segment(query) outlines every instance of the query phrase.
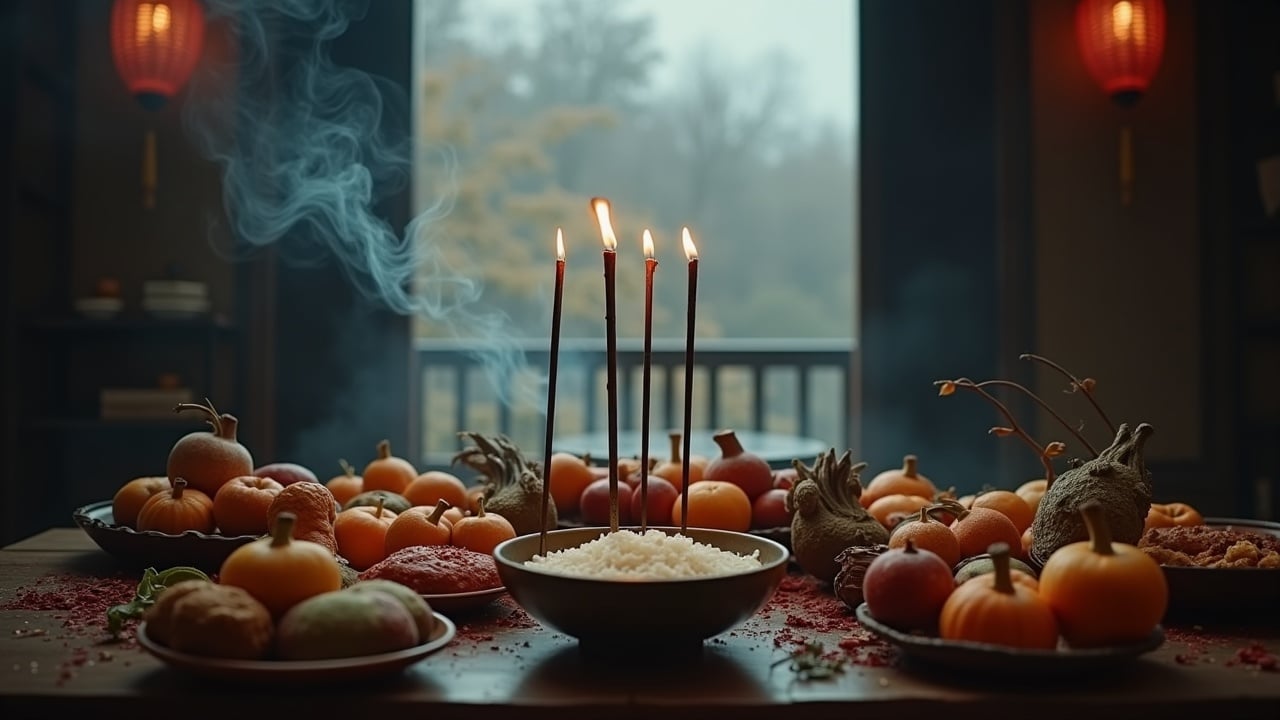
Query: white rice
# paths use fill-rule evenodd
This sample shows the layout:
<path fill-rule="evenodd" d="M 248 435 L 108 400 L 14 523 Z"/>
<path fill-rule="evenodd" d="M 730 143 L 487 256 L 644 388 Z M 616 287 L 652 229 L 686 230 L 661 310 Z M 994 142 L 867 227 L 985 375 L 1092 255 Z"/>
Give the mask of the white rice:
<path fill-rule="evenodd" d="M 759 551 L 754 551 L 747 557 L 706 544 L 696 542 L 684 535 L 669 535 L 662 531 L 651 529 L 642 535 L 628 529 L 603 534 L 598 538 L 576 547 L 535 556 L 523 564 L 557 574 L 598 579 L 631 581 L 698 578 L 737 574 L 760 568 Z"/>

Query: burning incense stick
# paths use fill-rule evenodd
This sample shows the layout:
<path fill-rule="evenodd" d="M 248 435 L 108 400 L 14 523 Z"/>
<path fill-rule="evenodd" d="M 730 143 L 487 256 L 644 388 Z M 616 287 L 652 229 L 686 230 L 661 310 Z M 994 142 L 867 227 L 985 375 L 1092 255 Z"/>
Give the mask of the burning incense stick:
<path fill-rule="evenodd" d="M 551 456 L 552 456 L 560 332 L 565 264 L 565 253 L 562 230 L 557 227 L 556 236 L 557 254 L 551 331 L 547 393 L 547 407 L 545 425 L 545 439 L 541 509 L 541 526 L 539 542 L 539 554 L 546 556 L 546 539 L 550 485 Z"/>
<path fill-rule="evenodd" d="M 642 370 L 642 403 L 640 469 L 640 529 L 643 534 L 647 529 L 647 494 L 649 451 L 650 395 L 652 341 L 652 325 L 653 279 L 657 264 L 653 238 L 649 230 L 645 229 L 642 236 L 646 267 L 645 294 L 644 343 Z"/>
<path fill-rule="evenodd" d="M 597 218 L 604 246 L 603 257 L 605 286 L 606 352 L 607 373 L 606 377 L 608 422 L 609 458 L 610 521 L 610 532 L 617 532 L 619 524 L 618 487 L 618 417 L 615 287 L 616 275 L 616 238 L 611 222 L 609 200 L 598 197 L 592 199 L 590 204 Z"/>
<path fill-rule="evenodd" d="M 688 275 L 687 326 L 685 356 L 683 439 L 681 503 L 681 534 L 686 534 L 688 522 L 688 500 L 690 457 L 693 369 L 698 261 L 698 255 L 689 230 L 686 226 L 682 231 L 682 240 L 688 263 Z"/>

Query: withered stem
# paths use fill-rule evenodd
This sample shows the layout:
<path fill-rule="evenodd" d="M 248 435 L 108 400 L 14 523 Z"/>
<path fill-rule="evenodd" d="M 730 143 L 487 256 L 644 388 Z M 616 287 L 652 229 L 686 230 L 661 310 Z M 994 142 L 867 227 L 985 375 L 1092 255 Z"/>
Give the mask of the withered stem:
<path fill-rule="evenodd" d="M 1098 452 L 1080 432 L 1070 424 L 1045 401 L 1020 383 L 1006 380 L 995 379 L 976 383 L 977 387 L 983 387 L 991 385 L 1013 388 L 1023 393 L 1048 413 L 1072 434 L 1096 459 Z"/>
<path fill-rule="evenodd" d="M 1112 423 L 1097 401 L 1092 392 L 1077 378 L 1073 374 L 1057 363 L 1042 356 L 1029 353 L 1020 354 L 1019 359 L 1032 360 L 1043 364 L 1055 370 L 1069 379 L 1073 387 L 1082 392 L 1107 426 L 1113 437 L 1117 430 L 1116 426 Z"/>
<path fill-rule="evenodd" d="M 1052 462 L 1045 449 L 1026 432 L 1018 423 L 1009 409 L 1005 405 L 992 395 L 972 381 L 966 378 L 960 378 L 950 381 L 938 381 L 934 384 L 941 384 L 945 382 L 951 382 L 957 387 L 962 387 L 970 389 L 984 398 L 994 406 L 1005 417 L 1014 433 L 1032 448 L 1040 459 L 1045 470 L 1047 487 L 1051 487 L 1055 478 Z"/>

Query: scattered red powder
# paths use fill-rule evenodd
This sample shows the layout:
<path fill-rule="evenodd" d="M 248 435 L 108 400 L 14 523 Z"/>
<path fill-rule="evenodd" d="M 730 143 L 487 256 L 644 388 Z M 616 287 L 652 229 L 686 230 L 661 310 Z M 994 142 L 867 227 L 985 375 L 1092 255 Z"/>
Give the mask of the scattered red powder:
<path fill-rule="evenodd" d="M 39 578 L 31 585 L 17 588 L 13 598 L 0 605 L 0 610 L 15 610 L 52 613 L 52 619 L 61 621 L 59 635 L 46 628 L 33 628 L 14 631 L 14 638 L 42 637 L 46 640 L 60 639 L 69 650 L 69 656 L 59 664 L 56 683 L 60 685 L 75 676 L 78 668 L 115 660 L 113 652 L 102 647 L 107 644 L 114 648 L 136 648 L 136 640 L 133 635 L 133 623 L 128 624 L 118 640 L 106 636 L 106 612 L 110 607 L 130 601 L 134 596 L 140 577 L 123 576 L 89 577 L 66 574 L 55 574 Z M 72 641 L 94 638 L 90 645 L 81 644 L 71 647 Z"/>
<path fill-rule="evenodd" d="M 1252 666 L 1262 670 L 1272 672 L 1280 671 L 1279 659 L 1259 643 L 1253 643 L 1245 647 L 1238 649 L 1232 658 L 1226 662 L 1227 666 L 1242 665 Z"/>

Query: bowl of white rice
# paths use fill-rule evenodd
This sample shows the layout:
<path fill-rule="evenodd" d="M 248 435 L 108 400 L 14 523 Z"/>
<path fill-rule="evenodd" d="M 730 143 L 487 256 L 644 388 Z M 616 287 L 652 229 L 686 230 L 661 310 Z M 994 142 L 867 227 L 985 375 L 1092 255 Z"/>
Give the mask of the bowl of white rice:
<path fill-rule="evenodd" d="M 493 552 L 499 574 L 512 597 L 540 623 L 577 639 L 582 646 L 625 651 L 650 647 L 665 649 L 700 647 L 704 640 L 732 629 L 759 611 L 774 593 L 786 572 L 789 550 L 773 540 L 745 533 L 697 528 L 651 528 L 644 533 L 628 527 L 612 532 L 603 527 L 550 530 L 546 535 L 546 555 L 539 555 L 539 534 L 524 535 L 499 544 Z"/>

